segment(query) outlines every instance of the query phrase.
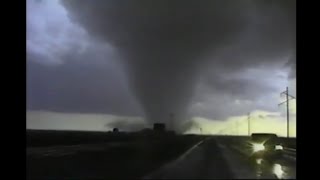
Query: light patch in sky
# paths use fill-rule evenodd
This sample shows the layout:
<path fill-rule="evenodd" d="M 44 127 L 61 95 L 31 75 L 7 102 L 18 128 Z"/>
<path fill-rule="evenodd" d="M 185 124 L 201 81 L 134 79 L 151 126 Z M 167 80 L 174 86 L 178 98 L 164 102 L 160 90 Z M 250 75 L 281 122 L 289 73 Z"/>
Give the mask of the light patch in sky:
<path fill-rule="evenodd" d="M 144 118 L 136 117 L 117 116 L 104 114 L 93 114 L 71 113 L 61 113 L 45 111 L 27 111 L 27 129 L 42 129 L 65 130 L 106 131 L 112 130 L 115 126 L 107 126 L 110 125 L 122 124 L 120 130 L 129 131 L 136 131 L 147 127 L 151 128 L 151 125 L 147 124 Z M 200 134 L 223 135 L 248 135 L 248 117 L 246 114 L 241 116 L 236 116 L 228 118 L 225 120 L 215 120 L 199 117 L 193 117 L 190 121 L 186 121 L 181 124 L 181 127 L 188 123 L 189 125 L 183 131 L 184 134 Z M 286 119 L 277 112 L 257 111 L 250 113 L 251 133 L 275 133 L 279 136 L 286 136 Z M 290 137 L 296 137 L 296 119 L 294 115 L 290 121 Z M 135 129 L 130 129 L 130 127 L 135 127 Z"/>
<path fill-rule="evenodd" d="M 133 117 L 119 116 L 104 114 L 96 114 L 74 113 L 64 113 L 45 111 L 27 111 L 27 129 L 35 129 L 58 130 L 72 130 L 95 131 L 107 131 L 111 130 L 116 127 L 106 126 L 106 124 L 110 124 L 114 122 L 120 122 L 126 123 L 126 127 L 122 126 L 126 129 L 118 129 L 122 130 L 129 131 L 131 126 L 135 127 L 139 125 L 143 128 L 146 124 L 144 119 L 137 117 Z"/>
<path fill-rule="evenodd" d="M 189 122 L 184 122 L 192 125 L 185 131 L 185 134 L 200 134 L 223 135 L 240 135 L 244 136 L 248 135 L 248 115 L 243 115 L 241 116 L 236 116 L 228 118 L 224 121 L 220 120 L 214 120 L 205 118 L 197 117 L 192 118 Z M 250 133 L 274 133 L 280 136 L 286 137 L 287 135 L 286 131 L 287 129 L 286 119 L 278 112 L 258 111 L 251 112 L 250 117 Z M 296 137 L 296 119 L 293 115 L 290 121 L 289 131 L 290 137 Z"/>

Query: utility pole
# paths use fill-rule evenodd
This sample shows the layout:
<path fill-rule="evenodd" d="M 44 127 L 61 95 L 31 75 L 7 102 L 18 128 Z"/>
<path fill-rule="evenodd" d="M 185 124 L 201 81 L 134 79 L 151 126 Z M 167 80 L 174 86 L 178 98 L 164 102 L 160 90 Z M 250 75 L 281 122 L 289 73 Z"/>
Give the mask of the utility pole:
<path fill-rule="evenodd" d="M 295 97 L 289 94 L 289 90 L 287 86 L 286 88 L 286 91 L 285 91 L 281 93 L 280 92 L 280 96 L 283 94 L 287 95 L 286 96 L 286 101 L 283 102 L 277 105 L 279 106 L 285 103 L 287 104 L 287 138 L 289 138 L 289 100 L 295 99 Z M 288 98 L 290 97 L 291 99 Z"/>
<path fill-rule="evenodd" d="M 250 136 L 250 113 L 248 113 L 248 136 Z"/>

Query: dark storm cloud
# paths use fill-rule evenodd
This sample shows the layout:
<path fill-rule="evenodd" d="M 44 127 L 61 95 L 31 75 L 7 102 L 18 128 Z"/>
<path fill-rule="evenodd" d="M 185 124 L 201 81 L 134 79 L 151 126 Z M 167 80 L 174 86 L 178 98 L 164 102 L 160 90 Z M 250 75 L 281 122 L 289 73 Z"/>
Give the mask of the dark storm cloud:
<path fill-rule="evenodd" d="M 287 72 L 283 72 L 281 68 L 256 68 L 252 69 L 246 69 L 240 72 L 214 73 L 208 74 L 199 81 L 195 95 L 193 98 L 190 110 L 193 116 L 198 116 L 216 120 L 224 120 L 231 116 L 240 116 L 254 110 L 262 110 L 274 112 L 279 110 L 276 103 L 280 103 L 279 92 L 283 91 L 288 81 L 286 77 Z M 296 87 L 292 86 L 291 89 Z"/>
<path fill-rule="evenodd" d="M 286 67 L 287 65 L 290 69 L 289 70 L 289 78 L 293 79 L 296 78 L 296 57 L 294 56 L 292 56 L 286 64 Z"/>
<path fill-rule="evenodd" d="M 169 113 L 172 112 L 176 114 L 179 119 L 183 115 L 192 94 L 192 86 L 197 65 L 196 58 L 213 44 L 221 44 L 235 36 L 246 23 L 246 11 L 241 9 L 244 5 L 239 3 L 239 7 L 227 5 L 231 2 L 226 2 L 227 9 L 219 8 L 220 4 L 215 1 L 196 3 L 188 1 L 146 1 L 63 1 L 66 5 L 67 9 L 71 12 L 70 17 L 79 23 L 84 25 L 88 32 L 97 38 L 110 42 L 120 49 L 127 64 L 127 68 L 132 78 L 130 81 L 136 95 L 143 105 L 148 119 L 152 121 L 165 121 L 168 117 Z M 213 24 L 222 21 L 226 21 L 218 27 Z M 223 11 L 229 11 L 224 15 Z"/>
<path fill-rule="evenodd" d="M 133 97 L 128 89 L 127 85 L 122 83 L 125 81 L 123 76 L 115 65 L 110 63 L 97 65 L 90 61 L 90 62 L 77 59 L 69 59 L 65 63 L 58 65 L 48 65 L 39 63 L 32 60 L 32 55 L 29 55 L 30 60 L 27 61 L 27 106 L 28 110 L 48 110 L 60 112 L 103 113 L 118 115 L 127 115 L 134 116 L 143 114 L 139 105 Z"/>
<path fill-rule="evenodd" d="M 257 79 L 239 78 L 236 77 L 231 79 L 227 79 L 223 77 L 208 77 L 205 82 L 210 90 L 215 93 L 219 94 L 220 93 L 229 94 L 235 97 L 241 98 L 249 100 L 255 100 L 253 99 L 269 92 L 273 92 L 277 89 L 271 85 L 267 84 L 262 84 L 265 82 L 261 81 L 257 81 Z M 254 89 L 251 88 L 254 86 Z"/>
<path fill-rule="evenodd" d="M 186 0 L 182 1 L 176 0 L 164 0 L 158 1 L 138 0 L 134 1 L 102 0 L 83 1 L 79 0 L 62 1 L 68 12 L 71 20 L 83 26 L 92 37 L 101 42 L 107 42 L 113 44 L 119 51 L 125 63 L 125 67 L 130 75 L 130 85 L 143 107 L 149 121 L 167 121 L 170 112 L 175 113 L 178 119 L 182 118 L 189 103 L 198 76 L 205 67 L 210 67 L 212 71 L 238 70 L 253 66 L 283 62 L 285 57 L 292 52 L 295 42 L 295 1 L 291 0 L 285 1 L 250 1 L 208 0 L 196 1 Z M 243 83 L 226 82 L 216 79 L 215 85 L 226 89 L 241 88 L 247 84 Z"/>

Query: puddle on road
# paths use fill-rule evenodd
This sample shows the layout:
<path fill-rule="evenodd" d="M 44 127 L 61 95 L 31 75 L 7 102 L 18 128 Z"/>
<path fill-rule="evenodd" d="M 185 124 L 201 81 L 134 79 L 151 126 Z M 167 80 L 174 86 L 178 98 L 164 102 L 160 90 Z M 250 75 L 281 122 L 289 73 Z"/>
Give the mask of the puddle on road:
<path fill-rule="evenodd" d="M 273 174 L 276 175 L 277 178 L 279 179 L 283 179 L 284 178 L 285 172 L 283 170 L 282 166 L 279 164 L 274 164 L 273 167 Z"/>
<path fill-rule="evenodd" d="M 263 160 L 264 159 L 258 158 L 260 159 L 256 159 L 256 163 L 259 165 L 261 165 L 261 164 Z"/>
<path fill-rule="evenodd" d="M 288 168 L 278 163 L 270 163 L 262 159 L 256 159 L 256 173 L 257 179 L 263 179 L 267 178 L 277 179 L 289 179 L 292 178 L 288 175 L 287 170 Z"/>

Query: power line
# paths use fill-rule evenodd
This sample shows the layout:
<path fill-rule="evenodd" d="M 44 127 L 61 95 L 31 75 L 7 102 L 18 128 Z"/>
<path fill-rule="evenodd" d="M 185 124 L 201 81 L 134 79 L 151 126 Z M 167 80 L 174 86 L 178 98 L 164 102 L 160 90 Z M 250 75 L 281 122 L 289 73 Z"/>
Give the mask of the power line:
<path fill-rule="evenodd" d="M 289 94 L 289 90 L 287 86 L 286 89 L 286 91 L 285 91 L 281 93 L 280 92 L 280 96 L 284 94 L 286 95 L 286 101 L 283 102 L 277 105 L 279 106 L 285 103 L 287 104 L 287 138 L 289 138 L 289 101 L 293 99 L 295 99 L 295 97 Z M 291 97 L 291 99 L 288 98 Z"/>

